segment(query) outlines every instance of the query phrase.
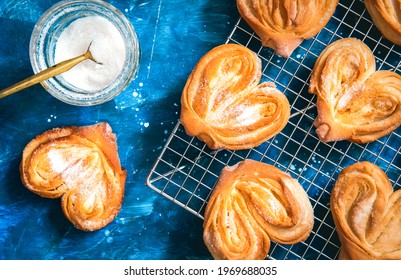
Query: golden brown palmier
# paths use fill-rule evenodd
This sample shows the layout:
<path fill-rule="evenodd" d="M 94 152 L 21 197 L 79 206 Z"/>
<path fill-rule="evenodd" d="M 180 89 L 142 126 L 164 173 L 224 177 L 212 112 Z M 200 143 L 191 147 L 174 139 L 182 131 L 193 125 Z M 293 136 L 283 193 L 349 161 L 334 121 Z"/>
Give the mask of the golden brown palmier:
<path fill-rule="evenodd" d="M 369 162 L 359 162 L 348 167 L 342 170 L 338 178 L 332 191 L 330 207 L 342 246 L 341 247 L 340 259 L 401 259 L 401 189 L 394 192 L 390 181 L 384 172 L 377 166 Z"/>
<path fill-rule="evenodd" d="M 295 49 L 301 44 L 303 40 L 309 39 L 317 34 L 328 22 L 332 16 L 338 4 L 338 0 L 315 0 L 305 1 L 283 0 L 237 0 L 237 7 L 241 16 L 257 34 L 260 38 L 263 45 L 272 48 L 278 54 L 284 57 L 289 57 Z"/>
<path fill-rule="evenodd" d="M 398 45 L 401 45 L 401 20 L 400 16 L 401 12 L 401 5 L 399 1 L 389 0 L 364 0 L 365 5 L 375 25 L 379 30 L 384 37 L 390 41 Z"/>
<path fill-rule="evenodd" d="M 315 122 L 316 132 L 321 140 L 325 142 L 344 140 L 360 143 L 371 142 L 394 131 L 401 123 L 401 76 L 391 71 L 376 71 L 375 64 L 375 59 L 370 49 L 360 40 L 353 38 L 346 38 L 337 41 L 327 46 L 315 63 L 310 82 L 309 92 L 317 95 L 317 102 L 318 116 Z"/>
<path fill-rule="evenodd" d="M 266 258 L 270 248 L 270 240 L 284 244 L 293 244 L 306 240 L 312 230 L 314 222 L 313 210 L 307 195 L 299 182 L 288 174 L 273 166 L 252 160 L 247 159 L 236 165 L 224 168 L 207 204 L 204 219 L 204 228 L 203 239 L 212 256 L 216 259 L 236 259 L 253 260 Z"/>
<path fill-rule="evenodd" d="M 76 228 L 86 231 L 98 230 L 111 222 L 119 212 L 122 205 L 126 175 L 126 171 L 121 167 L 117 149 L 116 137 L 108 123 L 100 123 L 95 125 L 79 127 L 72 126 L 52 129 L 40 134 L 27 144 L 23 152 L 20 168 L 22 182 L 29 190 L 43 197 L 50 198 L 61 198 L 61 204 L 64 214 Z"/>
<path fill-rule="evenodd" d="M 267 82 L 259 84 L 261 77 L 261 62 L 257 55 L 246 47 L 235 44 L 225 44 L 214 48 L 201 58 L 190 75 L 187 81 L 181 97 L 181 114 L 180 119 L 188 135 L 197 137 L 213 149 L 218 149 L 222 148 L 234 150 L 251 148 L 257 146 L 281 131 L 288 122 L 290 111 L 289 103 L 285 95 L 278 90 L 273 83 Z"/>

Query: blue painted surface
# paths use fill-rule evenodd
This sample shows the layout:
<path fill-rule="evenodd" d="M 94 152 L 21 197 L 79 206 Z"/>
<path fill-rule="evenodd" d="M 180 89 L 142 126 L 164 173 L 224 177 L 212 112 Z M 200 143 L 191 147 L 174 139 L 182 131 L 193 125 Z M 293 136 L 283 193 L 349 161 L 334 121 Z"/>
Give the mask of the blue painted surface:
<path fill-rule="evenodd" d="M 114 0 L 109 2 L 126 15 L 136 30 L 141 46 L 142 57 L 138 76 L 123 93 L 108 103 L 91 107 L 77 107 L 65 104 L 54 98 L 38 85 L 0 100 L 0 259 L 211 259 L 202 239 L 202 220 L 154 192 L 145 185 L 147 175 L 179 117 L 181 91 L 190 72 L 200 57 L 213 47 L 224 43 L 239 16 L 234 1 L 212 0 L 160 0 L 146 1 L 142 0 L 120 1 Z M 87 125 L 107 120 L 116 134 L 121 162 L 128 172 L 124 202 L 121 212 L 111 224 L 98 231 L 89 233 L 76 230 L 64 216 L 60 207 L 60 201 L 42 198 L 28 191 L 21 183 L 19 169 L 22 151 L 25 146 L 34 136 L 52 128 L 69 125 Z M 0 69 L 1 73 L 0 88 L 4 88 L 32 74 L 28 49 L 30 36 L 35 23 L 44 12 L 58 1 L 52 0 L 12 0 L 0 2 Z"/>

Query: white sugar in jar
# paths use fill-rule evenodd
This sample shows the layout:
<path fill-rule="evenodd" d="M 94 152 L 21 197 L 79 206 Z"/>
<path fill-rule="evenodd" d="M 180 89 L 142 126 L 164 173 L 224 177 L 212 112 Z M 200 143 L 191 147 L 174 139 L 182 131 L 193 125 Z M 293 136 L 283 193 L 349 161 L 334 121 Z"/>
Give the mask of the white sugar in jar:
<path fill-rule="evenodd" d="M 59 62 L 84 54 L 89 46 L 92 54 L 101 64 L 97 64 L 88 59 L 62 74 L 41 82 L 42 86 L 54 97 L 68 104 L 79 106 L 90 106 L 104 103 L 111 100 L 122 92 L 131 82 L 135 78 L 139 68 L 140 54 L 139 41 L 133 26 L 123 13 L 105 1 L 95 0 L 65 0 L 57 3 L 48 9 L 37 22 L 32 33 L 29 48 L 30 59 L 34 74 L 43 71 Z"/>
<path fill-rule="evenodd" d="M 88 91 L 93 91 L 102 89 L 111 83 L 121 72 L 124 65 L 125 57 L 125 47 L 124 40 L 117 28 L 111 22 L 105 18 L 100 16 L 87 16 L 89 17 L 78 18 L 65 28 L 57 40 L 55 51 L 55 64 L 85 53 L 89 45 L 92 56 L 98 63 L 88 59 L 77 65 L 70 70 L 61 75 L 67 82 L 76 87 Z"/>

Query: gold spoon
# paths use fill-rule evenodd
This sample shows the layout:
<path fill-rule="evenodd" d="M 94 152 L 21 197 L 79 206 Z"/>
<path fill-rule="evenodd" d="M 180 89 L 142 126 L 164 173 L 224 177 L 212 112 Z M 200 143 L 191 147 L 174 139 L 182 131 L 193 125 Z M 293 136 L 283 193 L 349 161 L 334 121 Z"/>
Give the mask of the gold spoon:
<path fill-rule="evenodd" d="M 0 99 L 7 96 L 11 94 L 22 90 L 36 84 L 53 77 L 63 73 L 69 70 L 73 67 L 85 60 L 89 59 L 93 61 L 98 64 L 101 64 L 94 59 L 90 51 L 91 43 L 87 50 L 84 54 L 78 56 L 61 62 L 56 64 L 51 67 L 44 70 L 13 85 L 5 89 L 0 91 Z"/>

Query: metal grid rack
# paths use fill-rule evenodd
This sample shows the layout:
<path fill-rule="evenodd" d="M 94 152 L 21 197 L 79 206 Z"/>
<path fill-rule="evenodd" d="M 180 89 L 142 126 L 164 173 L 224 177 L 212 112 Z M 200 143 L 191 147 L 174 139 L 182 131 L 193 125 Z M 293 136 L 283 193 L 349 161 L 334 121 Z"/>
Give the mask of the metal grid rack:
<path fill-rule="evenodd" d="M 394 71 L 400 74 L 400 47 L 396 46 L 383 38 L 370 19 L 362 0 L 346 1 L 341 0 L 332 18 L 323 30 L 312 39 L 304 41 L 288 59 L 278 56 L 271 49 L 262 47 L 259 38 L 243 20 L 240 18 L 225 43 L 235 43 L 243 45 L 254 51 L 262 60 L 263 68 L 263 80 L 274 82 L 279 90 L 285 93 L 291 104 L 291 116 L 289 122 L 282 132 L 258 147 L 249 150 L 235 151 L 221 150 L 213 151 L 197 139 L 186 135 L 182 125 L 178 122 L 147 178 L 147 185 L 157 192 L 201 218 L 210 195 L 223 167 L 232 165 L 247 158 L 258 160 L 271 164 L 289 173 L 293 178 L 297 178 L 308 194 L 314 210 L 315 220 L 313 231 L 306 241 L 293 245 L 272 244 L 269 254 L 270 259 L 336 259 L 339 252 L 340 244 L 329 208 L 331 190 L 340 171 L 351 164 L 361 161 L 369 161 L 383 168 L 396 190 L 401 188 L 401 127 L 391 134 L 369 144 L 356 144 L 345 141 L 326 143 L 320 142 L 315 132 L 313 123 L 317 115 L 315 105 L 315 96 L 308 93 L 308 83 L 315 61 L 323 49 L 332 42 L 341 38 L 350 37 L 359 38 L 369 46 L 375 55 L 377 68 Z"/>

